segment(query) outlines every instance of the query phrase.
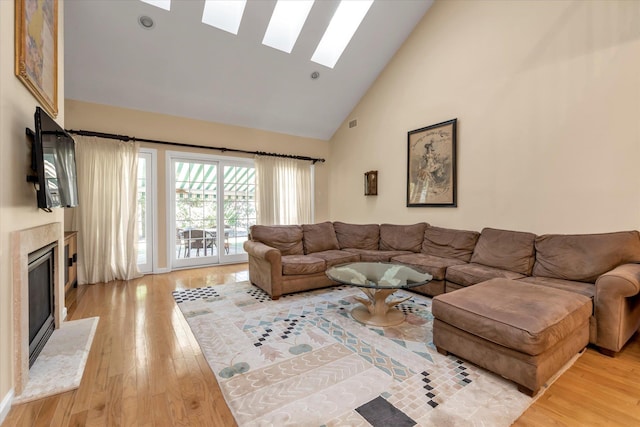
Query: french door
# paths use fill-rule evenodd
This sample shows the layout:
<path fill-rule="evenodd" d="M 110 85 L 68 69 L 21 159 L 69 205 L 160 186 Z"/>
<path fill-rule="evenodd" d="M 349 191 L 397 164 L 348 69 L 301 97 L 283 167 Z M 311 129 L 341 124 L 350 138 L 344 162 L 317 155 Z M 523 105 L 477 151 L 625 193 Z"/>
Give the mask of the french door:
<path fill-rule="evenodd" d="M 221 263 L 244 262 L 248 259 L 242 245 L 247 238 L 249 227 L 256 223 L 255 198 L 255 171 L 252 160 L 190 154 L 186 153 L 167 152 L 167 170 L 171 171 L 168 184 L 169 224 L 169 249 L 172 268 L 201 266 Z"/>

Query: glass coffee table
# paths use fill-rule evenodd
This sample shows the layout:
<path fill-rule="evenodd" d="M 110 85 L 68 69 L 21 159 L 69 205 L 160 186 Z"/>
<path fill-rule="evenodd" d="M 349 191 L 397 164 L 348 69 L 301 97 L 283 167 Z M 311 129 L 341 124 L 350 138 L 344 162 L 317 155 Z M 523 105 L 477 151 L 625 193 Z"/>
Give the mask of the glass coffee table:
<path fill-rule="evenodd" d="M 392 308 L 411 297 L 387 302 L 387 298 L 399 289 L 404 289 L 426 284 L 432 280 L 432 276 L 426 273 L 422 273 L 408 266 L 389 263 L 373 262 L 355 262 L 331 267 L 325 273 L 330 279 L 342 284 L 360 287 L 369 299 L 354 297 L 364 305 L 355 307 L 351 313 L 353 318 L 363 323 L 376 326 L 391 326 L 401 324 L 406 316 L 400 311 Z"/>

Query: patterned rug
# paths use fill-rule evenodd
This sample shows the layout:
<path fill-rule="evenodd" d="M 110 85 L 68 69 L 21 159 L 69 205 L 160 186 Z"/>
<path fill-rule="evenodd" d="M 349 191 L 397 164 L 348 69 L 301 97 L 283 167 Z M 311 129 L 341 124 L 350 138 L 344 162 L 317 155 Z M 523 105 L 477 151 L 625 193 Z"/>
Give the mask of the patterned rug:
<path fill-rule="evenodd" d="M 175 291 L 174 296 L 217 379 L 229 407 L 239 425 L 352 426 L 473 426 L 509 426 L 534 400 L 516 390 L 516 385 L 456 357 L 438 354 L 432 342 L 432 326 L 431 299 L 401 290 L 391 297 L 412 297 L 396 307 L 406 314 L 406 321 L 397 327 L 366 327 L 351 318 L 350 311 L 358 303 L 353 296 L 363 296 L 357 287 L 336 287 L 286 296 L 273 302 L 266 293 L 246 282 L 203 288 Z"/>

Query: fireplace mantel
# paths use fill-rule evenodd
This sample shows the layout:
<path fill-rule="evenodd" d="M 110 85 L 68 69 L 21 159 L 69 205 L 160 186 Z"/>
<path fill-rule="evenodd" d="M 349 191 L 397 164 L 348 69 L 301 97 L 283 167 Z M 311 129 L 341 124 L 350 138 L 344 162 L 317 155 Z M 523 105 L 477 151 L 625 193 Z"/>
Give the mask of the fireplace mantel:
<path fill-rule="evenodd" d="M 54 262 L 57 270 L 54 276 L 54 319 L 56 329 L 60 327 L 63 320 L 64 299 L 63 282 L 64 273 L 60 261 L 60 251 L 64 249 L 64 241 L 61 222 L 55 222 L 27 229 L 11 232 L 12 270 L 13 291 L 14 359 L 14 386 L 17 396 L 22 392 L 28 381 L 29 365 L 29 323 L 28 300 L 28 254 L 57 241 L 57 246 L 54 251 Z"/>

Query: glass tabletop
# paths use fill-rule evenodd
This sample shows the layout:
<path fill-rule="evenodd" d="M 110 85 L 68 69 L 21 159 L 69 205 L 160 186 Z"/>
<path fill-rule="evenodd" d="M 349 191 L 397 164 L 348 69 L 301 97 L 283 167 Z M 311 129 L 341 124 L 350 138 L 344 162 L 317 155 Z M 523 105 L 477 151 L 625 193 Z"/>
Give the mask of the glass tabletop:
<path fill-rule="evenodd" d="M 326 275 L 331 279 L 342 284 L 351 285 L 361 287 L 383 289 L 397 289 L 408 288 L 425 284 L 432 280 L 432 276 L 427 273 L 422 273 L 408 266 L 390 263 L 374 262 L 358 262 L 333 266 L 326 271 Z"/>

